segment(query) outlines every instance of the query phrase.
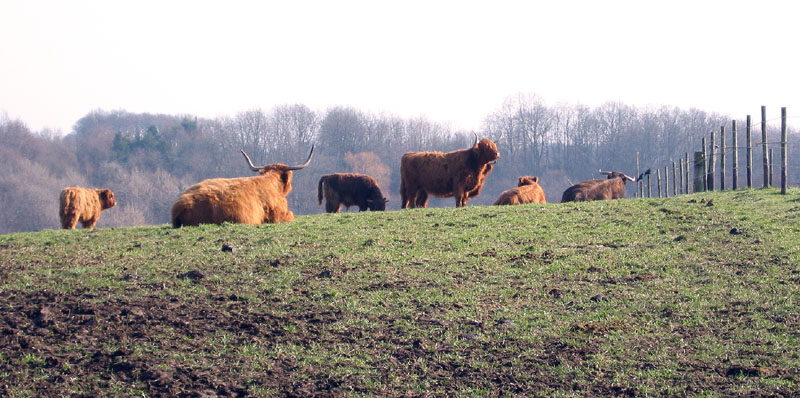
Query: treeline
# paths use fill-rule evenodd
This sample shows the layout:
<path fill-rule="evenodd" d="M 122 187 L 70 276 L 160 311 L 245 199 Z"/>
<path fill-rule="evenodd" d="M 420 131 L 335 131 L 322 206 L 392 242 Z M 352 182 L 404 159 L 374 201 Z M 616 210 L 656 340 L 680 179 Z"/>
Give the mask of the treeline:
<path fill-rule="evenodd" d="M 185 188 L 206 178 L 252 176 L 239 150 L 244 149 L 256 164 L 281 163 L 292 164 L 304 161 L 312 144 L 317 145 L 311 166 L 294 174 L 294 189 L 287 199 L 295 215 L 323 212 L 316 199 L 317 179 L 323 174 L 335 172 L 358 172 L 374 176 L 390 201 L 386 209 L 399 209 L 399 160 L 403 153 L 413 150 L 451 151 L 472 144 L 472 131 L 456 131 L 448 125 L 423 118 L 402 118 L 388 114 L 373 114 L 349 107 L 336 107 L 320 112 L 303 105 L 282 105 L 269 110 L 255 109 L 209 120 L 191 115 L 136 114 L 124 111 L 93 111 L 76 122 L 71 133 L 63 137 L 50 131 L 32 132 L 23 122 L 0 116 L 0 199 L 5 206 L 0 214 L 0 233 L 58 228 L 57 202 L 60 189 L 74 185 L 110 188 L 117 194 L 118 207 L 104 213 L 98 226 L 102 227 L 167 223 L 171 205 Z M 730 123 L 730 117 L 694 109 L 684 110 L 674 107 L 640 108 L 614 102 L 591 108 L 583 105 L 565 104 L 549 105 L 535 95 L 522 94 L 509 97 L 487 117 L 478 136 L 498 140 L 501 156 L 481 196 L 469 204 L 490 204 L 505 189 L 513 188 L 520 175 L 538 175 L 550 202 L 558 202 L 564 189 L 576 181 L 600 177 L 596 171 L 601 168 L 635 174 L 637 151 L 642 168 L 659 167 L 700 148 L 700 139 Z M 431 204 L 453 206 L 453 198 L 433 200 Z M 778 137 L 778 126 L 770 122 L 770 137 Z M 790 137 L 790 153 L 796 152 L 795 140 Z M 798 170 L 798 162 L 790 160 L 790 169 Z M 791 172 L 790 181 L 797 181 Z"/>

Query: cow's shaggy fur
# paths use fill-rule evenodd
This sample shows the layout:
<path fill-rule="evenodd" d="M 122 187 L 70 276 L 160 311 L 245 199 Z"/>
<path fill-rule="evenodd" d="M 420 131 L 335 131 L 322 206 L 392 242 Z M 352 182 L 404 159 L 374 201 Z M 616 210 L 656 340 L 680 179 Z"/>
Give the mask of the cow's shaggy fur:
<path fill-rule="evenodd" d="M 61 192 L 59 197 L 60 205 L 59 212 L 61 224 L 63 229 L 74 229 L 79 221 L 84 228 L 93 228 L 99 219 L 102 211 L 114 207 L 116 203 L 113 192 L 108 189 L 93 189 L 74 186 L 65 188 Z"/>
<path fill-rule="evenodd" d="M 607 179 L 598 179 L 581 182 L 570 187 L 562 194 L 561 203 L 570 202 L 602 200 L 618 199 L 626 197 L 625 187 L 628 180 L 635 180 L 622 173 L 616 172 L 610 172 Z"/>
<path fill-rule="evenodd" d="M 455 197 L 457 207 L 465 206 L 470 198 L 479 195 L 486 178 L 492 169 L 491 163 L 496 161 L 499 157 L 499 153 L 494 142 L 488 139 L 483 139 L 470 148 L 445 153 L 439 152 L 408 152 L 401 157 L 401 184 L 400 191 L 402 203 L 401 208 L 418 207 L 426 207 L 428 202 L 428 195 L 433 195 L 439 197 Z"/>
<path fill-rule="evenodd" d="M 292 190 L 292 167 L 279 163 L 256 168 L 251 165 L 260 175 L 251 177 L 207 179 L 188 188 L 171 207 L 171 218 L 173 227 L 194 226 L 201 224 L 219 224 L 226 222 L 253 224 L 291 222 L 294 218 L 293 212 L 289 210 L 286 197 Z M 312 160 L 310 154 L 306 165 Z"/>
<path fill-rule="evenodd" d="M 496 205 L 515 205 L 533 203 L 546 204 L 546 197 L 544 191 L 538 183 L 539 179 L 538 176 L 531 177 L 527 176 L 519 177 L 519 178 L 517 187 L 503 192 L 493 204 Z"/>
<path fill-rule="evenodd" d="M 324 197 L 326 212 L 331 213 L 339 213 L 342 205 L 348 208 L 352 206 L 358 206 L 360 211 L 364 211 L 368 209 L 374 211 L 384 211 L 387 200 L 383 195 L 376 181 L 373 177 L 366 175 L 354 173 L 336 173 L 324 175 L 320 178 L 318 185 L 318 201 L 321 205 Z"/>

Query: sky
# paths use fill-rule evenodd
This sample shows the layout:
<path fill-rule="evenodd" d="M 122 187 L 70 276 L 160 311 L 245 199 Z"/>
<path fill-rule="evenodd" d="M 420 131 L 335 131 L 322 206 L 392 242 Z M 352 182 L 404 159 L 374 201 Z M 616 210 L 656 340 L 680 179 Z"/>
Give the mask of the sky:
<path fill-rule="evenodd" d="M 407 117 L 423 117 L 464 130 L 479 130 L 485 117 L 499 108 L 507 97 L 520 93 L 535 94 L 549 104 L 582 104 L 593 107 L 612 101 L 643 107 L 664 105 L 726 114 L 742 120 L 748 113 L 760 121 L 760 106 L 767 105 L 767 119 L 780 118 L 780 107 L 787 107 L 791 127 L 800 125 L 800 104 L 799 3 L 795 1 L 646 1 L 551 0 L 543 1 L 415 1 L 335 1 L 73 0 L 3 0 L 0 4 L 0 116 L 22 121 L 35 131 L 46 129 L 68 134 L 76 121 L 95 109 L 218 117 L 254 109 L 268 110 L 277 105 L 304 104 L 320 112 L 334 106 L 349 106 L 365 111 Z"/>

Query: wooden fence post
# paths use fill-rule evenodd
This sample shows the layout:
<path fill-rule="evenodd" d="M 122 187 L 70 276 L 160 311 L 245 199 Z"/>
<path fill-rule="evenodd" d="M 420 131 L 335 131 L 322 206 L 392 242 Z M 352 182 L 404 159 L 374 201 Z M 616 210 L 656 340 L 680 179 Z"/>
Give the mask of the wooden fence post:
<path fill-rule="evenodd" d="M 647 196 L 648 198 L 652 198 L 652 193 L 651 174 L 653 173 L 649 173 L 647 177 L 647 185 L 648 191 Z"/>
<path fill-rule="evenodd" d="M 726 148 L 725 131 L 725 127 L 721 125 L 720 132 L 720 151 L 719 149 L 720 157 L 720 190 L 723 191 L 725 190 L 726 170 Z"/>
<path fill-rule="evenodd" d="M 766 117 L 766 111 L 765 106 L 761 106 L 761 119 L 762 141 L 763 163 L 763 187 L 769 187 L 769 173 L 770 175 L 769 166 L 769 155 L 767 147 L 767 140 Z"/>
<path fill-rule="evenodd" d="M 771 148 L 767 151 L 769 151 L 769 185 L 770 187 L 774 187 L 773 181 L 774 171 L 775 169 L 774 150 L 775 149 Z"/>
<path fill-rule="evenodd" d="M 685 194 L 684 187 L 684 175 L 683 160 L 681 156 L 678 161 L 678 165 L 679 169 L 678 171 L 679 179 L 678 190 L 679 194 Z"/>
<path fill-rule="evenodd" d="M 738 187 L 738 148 L 737 125 L 737 121 L 733 119 L 732 124 L 732 145 L 733 149 L 732 182 L 732 189 L 737 191 Z"/>
<path fill-rule="evenodd" d="M 675 161 L 671 161 L 672 163 L 672 171 L 673 191 L 673 196 L 677 196 L 678 194 L 678 184 L 676 172 L 676 166 Z"/>
<path fill-rule="evenodd" d="M 781 107 L 781 144 L 782 160 L 781 193 L 785 195 L 787 193 L 788 175 L 788 164 L 787 141 L 787 120 L 786 107 Z"/>
<path fill-rule="evenodd" d="M 656 174 L 657 174 L 658 195 L 659 198 L 662 198 L 662 192 L 661 188 L 662 186 L 661 181 L 661 177 L 660 168 L 657 168 Z"/>
<path fill-rule="evenodd" d="M 643 184 L 642 181 L 638 180 L 638 177 L 641 173 L 640 168 L 639 153 L 637 150 L 636 154 L 637 172 L 637 179 L 638 195 L 640 198 L 644 198 Z"/>
<path fill-rule="evenodd" d="M 714 191 L 715 186 L 714 181 L 714 175 L 716 171 L 716 147 L 715 134 L 712 130 L 710 137 L 709 154 L 707 160 L 709 164 L 708 169 L 708 191 Z"/>
<path fill-rule="evenodd" d="M 690 167 L 689 169 L 690 163 L 690 156 L 689 152 L 686 153 L 685 164 L 685 193 L 687 194 L 691 193 L 688 191 L 690 190 L 689 185 Z"/>
<path fill-rule="evenodd" d="M 701 192 L 705 191 L 706 182 L 706 170 L 705 149 L 702 151 L 694 151 L 694 192 Z M 705 137 L 702 142 L 705 144 Z"/>
<path fill-rule="evenodd" d="M 752 189 L 752 145 L 751 122 L 751 116 L 747 114 L 746 125 L 746 146 L 747 150 L 746 154 L 747 172 L 747 187 Z"/>

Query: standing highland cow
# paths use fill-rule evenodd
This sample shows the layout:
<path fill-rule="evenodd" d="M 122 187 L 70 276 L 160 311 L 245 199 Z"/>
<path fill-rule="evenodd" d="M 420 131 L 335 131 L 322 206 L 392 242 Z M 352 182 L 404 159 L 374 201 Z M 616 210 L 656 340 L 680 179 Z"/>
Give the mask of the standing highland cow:
<path fill-rule="evenodd" d="M 387 200 L 383 195 L 376 181 L 373 177 L 366 175 L 354 173 L 335 173 L 324 175 L 320 178 L 318 185 L 318 201 L 321 206 L 324 197 L 326 202 L 325 206 L 328 213 L 339 213 L 342 205 L 349 209 L 352 206 L 358 206 L 360 211 L 364 211 L 368 209 L 374 211 L 384 211 Z"/>
<path fill-rule="evenodd" d="M 63 229 L 74 229 L 79 221 L 82 223 L 83 228 L 93 228 L 99 219 L 102 210 L 108 209 L 114 207 L 116 203 L 113 192 L 108 189 L 93 189 L 78 187 L 65 187 L 60 194 L 60 205 L 59 212 L 61 223 Z"/>
<path fill-rule="evenodd" d="M 515 205 L 533 203 L 546 204 L 546 199 L 544 191 L 538 183 L 539 179 L 538 176 L 530 177 L 528 176 L 519 177 L 518 183 L 518 187 L 503 192 L 493 204 L 496 205 Z"/>
<path fill-rule="evenodd" d="M 227 222 L 253 224 L 289 222 L 294 218 L 293 212 L 289 210 L 286 197 L 292 189 L 292 171 L 307 167 L 311 160 L 314 149 L 313 145 L 305 164 L 290 166 L 278 163 L 255 168 L 247 153 L 241 151 L 248 163 L 251 170 L 261 175 L 251 177 L 207 179 L 187 189 L 172 206 L 171 213 L 172 225 L 176 228 L 183 226 L 195 226 L 201 224 L 219 224 Z"/>
<path fill-rule="evenodd" d="M 457 207 L 465 206 L 470 198 L 479 195 L 487 175 L 491 172 L 494 162 L 500 157 L 495 143 L 488 139 L 483 139 L 479 142 L 476 134 L 474 145 L 470 148 L 445 153 L 439 152 L 409 152 L 404 154 L 401 159 L 401 183 L 400 192 L 402 201 L 401 208 L 418 207 L 426 207 L 428 202 L 428 195 L 433 195 L 439 197 L 455 197 Z"/>

